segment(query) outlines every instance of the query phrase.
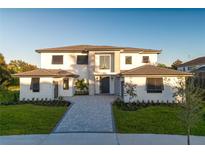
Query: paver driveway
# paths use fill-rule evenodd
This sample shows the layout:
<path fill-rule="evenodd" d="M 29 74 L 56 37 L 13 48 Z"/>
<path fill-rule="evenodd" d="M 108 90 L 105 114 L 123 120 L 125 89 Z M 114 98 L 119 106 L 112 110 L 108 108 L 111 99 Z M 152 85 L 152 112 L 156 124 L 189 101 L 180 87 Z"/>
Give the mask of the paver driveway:
<path fill-rule="evenodd" d="M 111 102 L 113 102 L 116 97 L 114 96 L 76 96 L 69 98 L 65 98 L 67 99 L 74 104 L 70 107 L 65 115 L 57 127 L 54 131 L 55 133 L 70 132 L 114 132 L 114 126 L 113 122 L 112 111 Z"/>

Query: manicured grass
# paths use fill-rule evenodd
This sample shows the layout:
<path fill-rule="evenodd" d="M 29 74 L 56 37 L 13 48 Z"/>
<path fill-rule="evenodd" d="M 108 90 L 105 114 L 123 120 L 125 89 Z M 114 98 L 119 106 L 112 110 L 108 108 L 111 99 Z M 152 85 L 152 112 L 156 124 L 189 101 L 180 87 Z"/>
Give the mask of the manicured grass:
<path fill-rule="evenodd" d="M 60 120 L 67 108 L 66 106 L 60 106 L 62 107 L 56 106 L 44 106 L 28 104 L 24 104 L 22 105 L 13 105 L 3 106 L 5 105 L 0 106 L 0 135 L 4 135 L 25 134 L 45 134 L 50 133 L 57 123 Z"/>
<path fill-rule="evenodd" d="M 141 108 L 135 111 L 124 111 L 120 109 L 116 106 L 114 104 L 113 109 L 114 114 L 115 118 L 115 121 L 118 132 L 123 133 L 143 133 L 164 134 L 185 134 L 185 130 L 183 127 L 178 115 L 180 114 L 181 108 L 177 106 L 150 106 L 145 108 Z M 199 121 L 196 125 L 196 127 L 192 129 L 192 134 L 195 135 L 205 135 L 205 107 L 203 110 L 204 114 L 201 116 Z"/>

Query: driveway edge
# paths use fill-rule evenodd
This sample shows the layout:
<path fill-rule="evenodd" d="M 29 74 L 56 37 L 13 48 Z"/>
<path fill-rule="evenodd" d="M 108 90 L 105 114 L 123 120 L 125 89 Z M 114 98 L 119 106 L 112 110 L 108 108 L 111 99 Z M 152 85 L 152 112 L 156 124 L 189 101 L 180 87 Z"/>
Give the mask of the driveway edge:
<path fill-rule="evenodd" d="M 67 107 L 67 110 L 63 115 L 59 121 L 58 121 L 56 125 L 51 132 L 52 133 L 57 133 L 56 130 L 60 124 L 63 120 L 66 115 L 73 105 L 73 103 L 69 103 L 71 104 Z"/>

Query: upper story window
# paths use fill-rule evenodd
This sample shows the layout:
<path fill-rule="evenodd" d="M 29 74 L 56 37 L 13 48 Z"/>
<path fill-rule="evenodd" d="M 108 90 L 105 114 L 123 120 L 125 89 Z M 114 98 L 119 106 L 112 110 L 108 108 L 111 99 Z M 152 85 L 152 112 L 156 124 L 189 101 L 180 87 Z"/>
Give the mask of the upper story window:
<path fill-rule="evenodd" d="M 150 56 L 143 56 L 142 61 L 144 63 L 149 63 L 150 62 L 149 57 Z"/>
<path fill-rule="evenodd" d="M 34 92 L 39 92 L 40 90 L 40 78 L 33 78 L 31 79 L 30 90 L 32 90 Z"/>
<path fill-rule="evenodd" d="M 132 56 L 125 56 L 125 64 L 132 64 Z"/>
<path fill-rule="evenodd" d="M 52 64 L 63 64 L 63 55 L 53 55 L 52 58 Z"/>
<path fill-rule="evenodd" d="M 164 90 L 163 79 L 164 78 L 147 78 L 146 84 L 147 86 L 147 93 L 162 93 L 162 90 Z"/>
<path fill-rule="evenodd" d="M 100 69 L 110 69 L 110 56 L 108 55 L 102 55 L 104 56 L 100 56 Z"/>
<path fill-rule="evenodd" d="M 86 55 L 78 55 L 77 58 L 77 64 L 83 65 L 84 64 L 88 64 L 88 56 Z"/>
<path fill-rule="evenodd" d="M 69 88 L 69 79 L 68 78 L 64 78 L 63 81 L 63 88 L 64 90 L 68 90 Z"/>

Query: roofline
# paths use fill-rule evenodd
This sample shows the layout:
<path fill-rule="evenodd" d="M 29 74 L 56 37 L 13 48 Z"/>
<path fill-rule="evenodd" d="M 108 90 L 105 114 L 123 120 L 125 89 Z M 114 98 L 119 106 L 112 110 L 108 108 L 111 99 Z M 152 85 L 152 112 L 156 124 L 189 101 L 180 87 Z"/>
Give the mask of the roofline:
<path fill-rule="evenodd" d="M 122 76 L 130 76 L 145 77 L 160 77 L 158 76 L 163 77 L 190 77 L 194 75 L 192 74 L 179 74 L 181 75 L 177 74 L 157 74 L 159 75 L 155 74 L 144 75 L 142 74 L 143 75 L 129 74 L 119 74 Z"/>
<path fill-rule="evenodd" d="M 159 54 L 163 51 L 161 50 L 145 49 L 145 51 L 141 50 L 137 50 L 136 48 L 136 50 L 132 49 L 130 50 L 126 50 L 121 48 L 105 49 L 101 48 L 103 49 L 97 49 L 81 50 L 70 50 L 62 49 L 58 50 L 60 49 L 53 50 L 53 49 L 51 50 L 47 49 L 49 50 L 45 49 L 39 49 L 35 50 L 35 52 L 40 53 L 65 53 L 80 52 L 84 52 L 86 53 L 90 51 L 118 51 L 122 52 L 121 51 L 125 53 L 132 53 L 134 52 L 142 54 L 151 54 L 156 53 L 154 54 Z M 146 51 L 146 50 L 150 50 L 151 51 Z"/>
<path fill-rule="evenodd" d="M 204 56 L 201 57 L 199 57 L 185 62 L 177 66 L 178 67 L 182 67 L 186 66 L 184 67 L 189 66 L 201 65 L 205 65 L 205 61 L 204 63 L 194 64 L 186 64 L 193 61 L 204 57 Z"/>
<path fill-rule="evenodd" d="M 193 64 L 186 64 L 187 62 L 186 63 L 178 65 L 177 67 L 179 68 L 180 67 L 185 67 L 192 66 L 201 65 L 205 65 L 205 63 Z"/>
<path fill-rule="evenodd" d="M 76 78 L 80 76 L 78 75 L 73 75 L 75 74 L 71 75 L 22 75 L 14 74 L 14 76 L 19 77 L 71 77 Z"/>

